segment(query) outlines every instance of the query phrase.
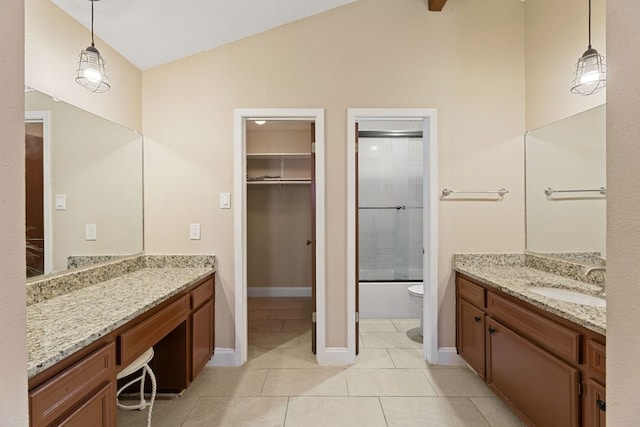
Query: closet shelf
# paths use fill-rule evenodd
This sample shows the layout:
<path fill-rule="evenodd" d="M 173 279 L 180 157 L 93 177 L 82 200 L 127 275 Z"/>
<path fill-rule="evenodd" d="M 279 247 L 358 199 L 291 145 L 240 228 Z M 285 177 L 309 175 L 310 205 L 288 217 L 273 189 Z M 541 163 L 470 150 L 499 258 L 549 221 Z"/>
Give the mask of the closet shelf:
<path fill-rule="evenodd" d="M 247 184 L 255 185 L 256 184 L 263 185 L 284 184 L 288 185 L 295 184 L 310 184 L 311 180 L 307 178 L 279 178 L 261 179 L 253 180 L 249 178 L 247 181 Z"/>
<path fill-rule="evenodd" d="M 246 153 L 247 158 L 256 159 L 268 159 L 279 158 L 300 159 L 307 159 L 311 157 L 311 153 Z"/>

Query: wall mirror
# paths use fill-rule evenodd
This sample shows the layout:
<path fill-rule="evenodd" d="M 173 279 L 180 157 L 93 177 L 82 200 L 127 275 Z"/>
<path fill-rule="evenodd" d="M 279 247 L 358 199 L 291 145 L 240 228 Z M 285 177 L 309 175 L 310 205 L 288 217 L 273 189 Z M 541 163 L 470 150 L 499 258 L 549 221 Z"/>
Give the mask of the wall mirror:
<path fill-rule="evenodd" d="M 25 95 L 25 150 L 27 278 L 67 270 L 70 256 L 105 256 L 109 258 L 134 254 L 143 251 L 143 212 L 142 135 L 105 119 L 34 90 L 26 90 Z"/>
<path fill-rule="evenodd" d="M 606 256 L 606 106 L 602 105 L 527 133 L 525 137 L 526 179 L 526 249 L 531 252 L 571 259 L 583 263 L 600 265 Z"/>

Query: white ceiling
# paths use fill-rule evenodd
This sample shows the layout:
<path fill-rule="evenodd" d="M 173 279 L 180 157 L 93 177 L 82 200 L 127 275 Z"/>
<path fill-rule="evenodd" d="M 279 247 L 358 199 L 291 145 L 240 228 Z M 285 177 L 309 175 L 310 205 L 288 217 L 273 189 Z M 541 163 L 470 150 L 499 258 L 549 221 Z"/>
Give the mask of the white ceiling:
<path fill-rule="evenodd" d="M 101 0 L 94 3 L 94 34 L 134 64 L 143 70 L 241 39 L 299 19 L 320 13 L 330 9 L 350 3 L 357 0 L 130 0 Z M 50 0 L 86 27 L 90 29 L 91 15 L 91 0 Z"/>

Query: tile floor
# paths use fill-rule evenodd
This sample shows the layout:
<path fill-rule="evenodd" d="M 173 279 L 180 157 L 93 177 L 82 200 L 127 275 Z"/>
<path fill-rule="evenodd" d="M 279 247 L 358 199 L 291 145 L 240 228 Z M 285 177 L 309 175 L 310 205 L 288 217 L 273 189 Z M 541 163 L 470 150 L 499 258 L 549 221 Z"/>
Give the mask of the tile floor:
<path fill-rule="evenodd" d="M 308 298 L 253 298 L 248 301 L 249 325 L 249 340 L 248 363 L 238 368 L 207 367 L 181 396 L 168 400 L 158 400 L 154 406 L 152 424 L 157 427 L 238 426 L 260 427 L 267 426 L 305 427 L 320 426 L 449 426 L 453 427 L 472 426 L 506 427 L 523 425 L 503 403 L 468 368 L 428 366 L 423 359 L 421 338 L 417 332 L 419 319 L 362 319 L 360 323 L 360 352 L 355 365 L 347 367 L 322 367 L 316 364 L 311 348 L 310 318 L 311 304 Z M 124 427 L 145 426 L 146 411 L 124 411 L 118 410 L 118 425 Z"/>

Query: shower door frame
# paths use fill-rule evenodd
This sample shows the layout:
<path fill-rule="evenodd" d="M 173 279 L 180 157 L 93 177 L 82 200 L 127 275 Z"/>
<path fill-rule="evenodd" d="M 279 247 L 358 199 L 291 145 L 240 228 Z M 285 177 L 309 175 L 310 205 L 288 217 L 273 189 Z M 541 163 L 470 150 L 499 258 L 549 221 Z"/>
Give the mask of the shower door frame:
<path fill-rule="evenodd" d="M 356 122 L 368 120 L 420 120 L 423 124 L 423 244 L 424 249 L 423 262 L 423 279 L 424 287 L 423 310 L 423 352 L 425 360 L 432 364 L 439 364 L 438 331 L 438 197 L 437 185 L 438 181 L 437 158 L 437 109 L 347 109 L 347 214 L 347 284 L 347 336 L 349 356 L 355 361 L 357 339 L 356 329 L 357 285 L 357 274 L 356 241 L 357 183 Z"/>

